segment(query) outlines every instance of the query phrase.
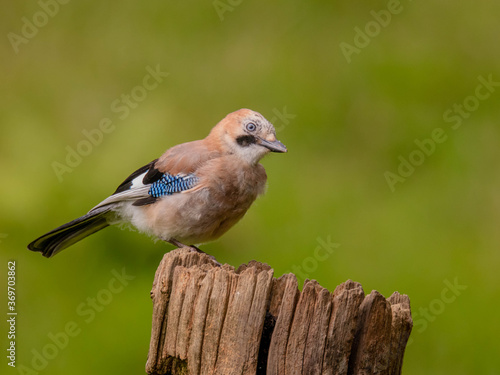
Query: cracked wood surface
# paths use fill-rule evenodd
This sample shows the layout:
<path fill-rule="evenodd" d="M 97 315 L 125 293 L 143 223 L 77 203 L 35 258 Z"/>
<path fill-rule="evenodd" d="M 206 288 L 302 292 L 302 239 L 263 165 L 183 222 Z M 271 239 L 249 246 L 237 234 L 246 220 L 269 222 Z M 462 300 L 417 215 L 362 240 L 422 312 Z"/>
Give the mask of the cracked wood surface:
<path fill-rule="evenodd" d="M 360 284 L 349 280 L 338 286 L 332 294 L 313 280 L 306 280 L 301 292 L 294 274 L 286 274 L 277 279 L 273 277 L 273 270 L 268 265 L 253 261 L 238 268 L 219 264 L 209 255 L 182 248 L 166 253 L 157 270 L 151 293 L 153 305 L 152 332 L 146 370 L 150 375 L 183 374 L 267 374 L 271 375 L 294 374 L 400 374 L 405 347 L 411 331 L 412 325 L 409 297 L 395 292 L 388 300 L 375 290 L 366 296 Z"/>

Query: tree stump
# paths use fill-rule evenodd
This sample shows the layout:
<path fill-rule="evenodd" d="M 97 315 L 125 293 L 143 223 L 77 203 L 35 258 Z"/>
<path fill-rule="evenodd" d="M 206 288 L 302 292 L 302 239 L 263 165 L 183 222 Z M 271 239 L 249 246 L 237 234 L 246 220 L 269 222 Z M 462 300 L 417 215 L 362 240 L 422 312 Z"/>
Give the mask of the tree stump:
<path fill-rule="evenodd" d="M 286 274 L 277 279 L 273 277 L 273 270 L 267 265 L 255 261 L 242 265 L 236 270 L 230 265 L 220 265 L 210 256 L 184 247 L 167 253 L 157 269 L 151 293 L 153 304 L 152 333 L 146 369 L 147 373 L 157 375 L 174 374 L 267 374 L 271 375 L 292 374 L 400 374 L 405 347 L 412 328 L 409 297 L 395 292 L 388 300 L 375 290 L 365 297 L 361 284 L 349 280 L 337 287 L 332 294 L 313 280 L 306 280 L 300 293 L 295 275 Z"/>

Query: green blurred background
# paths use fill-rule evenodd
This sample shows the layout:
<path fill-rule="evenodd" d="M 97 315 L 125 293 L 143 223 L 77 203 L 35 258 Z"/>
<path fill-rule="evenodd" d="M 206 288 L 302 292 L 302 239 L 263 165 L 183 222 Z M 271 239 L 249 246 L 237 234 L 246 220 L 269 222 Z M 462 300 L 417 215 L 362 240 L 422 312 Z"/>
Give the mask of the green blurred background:
<path fill-rule="evenodd" d="M 244 106 L 260 112 L 277 125 L 279 139 L 289 147 L 289 153 L 263 159 L 270 180 L 267 194 L 257 201 L 241 222 L 218 241 L 202 247 L 220 261 L 236 265 L 255 259 L 272 265 L 277 276 L 294 269 L 317 281 L 331 290 L 348 278 L 362 283 L 366 294 L 375 288 L 387 297 L 395 290 L 410 295 L 415 324 L 402 371 L 406 374 L 499 374 L 498 351 L 500 178 L 498 172 L 499 150 L 500 86 L 478 89 L 482 99 L 474 99 L 480 76 L 499 82 L 498 18 L 500 3 L 488 1 L 395 2 L 388 4 L 399 11 L 377 27 L 373 13 L 389 8 L 387 1 L 359 2 L 294 1 L 138 2 L 125 0 L 119 2 L 69 1 L 44 19 L 39 2 L 2 2 L 0 81 L 0 152 L 2 212 L 0 223 L 2 276 L 8 259 L 17 261 L 17 365 L 33 368 L 32 361 L 70 321 L 76 323 L 80 331 L 46 363 L 38 363 L 46 374 L 143 374 L 149 342 L 152 308 L 149 293 L 156 269 L 164 253 L 172 247 L 127 230 L 112 228 L 98 233 L 49 260 L 27 250 L 26 245 L 37 236 L 84 213 L 109 194 L 130 173 L 175 144 L 201 138 L 226 114 Z M 98 128 L 103 117 L 111 119 L 114 127 L 74 168 L 57 178 L 53 162 L 65 163 L 69 147 L 75 150 L 86 139 L 82 132 Z M 141 84 L 148 67 L 170 74 L 125 116 L 110 106 Z M 81 313 L 90 298 L 103 297 L 115 270 L 123 272 L 134 277 L 106 306 L 96 306 L 93 319 Z M 402 157 L 407 161 L 411 153 L 419 165 L 408 177 L 389 188 L 385 172 L 397 173 Z M 421 160 L 415 140 L 426 140 L 440 127 L 448 138 Z M 344 42 L 355 47 L 356 27 L 372 34 L 366 46 L 346 58 L 340 46 Z M 340 244 L 325 261 L 314 258 L 319 239 Z M 442 116 L 465 102 L 467 108 L 457 129 Z M 37 34 L 20 42 L 24 24 L 34 18 L 40 25 Z M 6 347 L 6 324 L 2 318 L 2 341 Z M 453 293 L 446 283 L 465 285 Z M 13 48 L 11 32 L 19 35 Z"/>

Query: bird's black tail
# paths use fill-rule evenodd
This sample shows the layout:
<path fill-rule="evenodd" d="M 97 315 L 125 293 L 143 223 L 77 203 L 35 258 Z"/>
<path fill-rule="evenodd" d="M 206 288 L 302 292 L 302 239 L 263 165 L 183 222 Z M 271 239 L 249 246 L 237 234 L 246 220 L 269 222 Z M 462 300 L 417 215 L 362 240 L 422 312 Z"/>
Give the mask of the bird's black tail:
<path fill-rule="evenodd" d="M 33 241 L 28 245 L 28 249 L 34 251 L 41 252 L 43 256 L 49 258 L 66 248 L 88 236 L 108 226 L 107 218 L 111 210 L 107 207 L 103 207 L 91 211 L 85 215 L 61 226 L 47 233 Z"/>

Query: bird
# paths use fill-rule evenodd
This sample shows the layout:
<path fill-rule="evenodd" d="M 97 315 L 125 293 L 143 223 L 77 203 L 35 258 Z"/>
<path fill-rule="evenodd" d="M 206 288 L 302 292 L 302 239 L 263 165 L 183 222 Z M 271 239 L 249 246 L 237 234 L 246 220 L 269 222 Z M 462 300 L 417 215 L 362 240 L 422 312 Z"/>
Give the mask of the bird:
<path fill-rule="evenodd" d="M 92 208 L 88 213 L 41 236 L 30 243 L 28 249 L 40 253 L 45 257 L 49 258 L 86 237 L 111 225 L 128 224 L 142 232 L 178 247 L 188 247 L 201 252 L 197 246 L 217 239 L 225 233 L 243 217 L 257 197 L 264 193 L 267 185 L 267 174 L 260 160 L 269 153 L 287 153 L 287 147 L 277 139 L 275 127 L 261 114 L 252 110 L 243 108 L 229 114 L 214 126 L 204 139 L 179 144 L 168 149 L 161 156 L 135 171 L 118 186 L 114 193 Z"/>

